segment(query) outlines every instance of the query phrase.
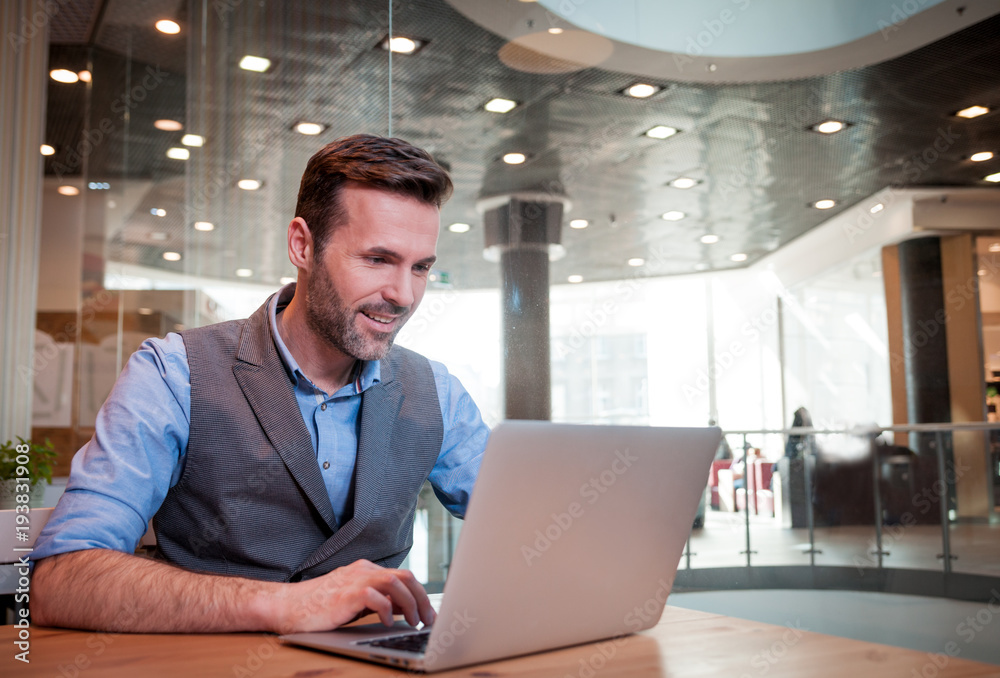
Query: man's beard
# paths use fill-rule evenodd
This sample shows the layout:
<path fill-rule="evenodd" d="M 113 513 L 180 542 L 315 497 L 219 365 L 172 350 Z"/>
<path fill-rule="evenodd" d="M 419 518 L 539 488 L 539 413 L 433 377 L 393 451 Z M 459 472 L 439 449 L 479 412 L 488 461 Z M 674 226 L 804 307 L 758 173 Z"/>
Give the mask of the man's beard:
<path fill-rule="evenodd" d="M 413 310 L 388 304 L 360 306 L 352 309 L 345 304 L 328 273 L 322 266 L 316 266 L 307 281 L 305 302 L 306 318 L 308 326 L 342 353 L 364 361 L 381 360 L 390 350 L 396 335 Z M 398 319 L 392 332 L 374 334 L 359 330 L 355 323 L 359 311 L 365 311 L 373 315 L 395 316 L 406 313 L 404 317 Z"/>

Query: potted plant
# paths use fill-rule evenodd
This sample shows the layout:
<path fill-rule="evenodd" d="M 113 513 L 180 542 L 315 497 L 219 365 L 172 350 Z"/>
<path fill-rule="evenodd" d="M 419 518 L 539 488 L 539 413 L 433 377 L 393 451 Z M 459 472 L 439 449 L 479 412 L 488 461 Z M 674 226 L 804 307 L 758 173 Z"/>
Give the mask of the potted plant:
<path fill-rule="evenodd" d="M 24 491 L 18 491 L 18 485 L 30 484 L 28 507 L 40 507 L 43 500 L 45 484 L 40 481 L 44 480 L 51 485 L 53 468 L 57 455 L 50 441 L 46 439 L 45 444 L 41 445 L 18 437 L 16 442 L 9 440 L 0 447 L 0 509 L 14 509 L 19 504 L 23 504 Z"/>

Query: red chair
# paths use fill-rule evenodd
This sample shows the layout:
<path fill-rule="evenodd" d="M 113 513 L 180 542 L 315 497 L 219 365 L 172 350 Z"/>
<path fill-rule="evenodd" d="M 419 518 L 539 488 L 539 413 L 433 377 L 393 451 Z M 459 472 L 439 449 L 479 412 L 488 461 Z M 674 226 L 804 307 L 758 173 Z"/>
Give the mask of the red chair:
<path fill-rule="evenodd" d="M 719 482 L 718 471 L 721 469 L 728 469 L 732 463 L 732 459 L 726 460 L 716 460 L 712 462 L 708 483 L 711 492 L 710 505 L 712 509 L 720 509 L 719 496 Z"/>

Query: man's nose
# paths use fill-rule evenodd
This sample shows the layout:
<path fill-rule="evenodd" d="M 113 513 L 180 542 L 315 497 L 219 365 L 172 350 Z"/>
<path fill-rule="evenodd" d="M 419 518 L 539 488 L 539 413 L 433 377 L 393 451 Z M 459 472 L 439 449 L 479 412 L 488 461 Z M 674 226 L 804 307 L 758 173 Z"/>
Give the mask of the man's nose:
<path fill-rule="evenodd" d="M 409 270 L 401 270 L 394 273 L 392 279 L 383 291 L 383 298 L 388 302 L 396 306 L 409 308 L 413 305 L 415 298 L 414 277 Z"/>

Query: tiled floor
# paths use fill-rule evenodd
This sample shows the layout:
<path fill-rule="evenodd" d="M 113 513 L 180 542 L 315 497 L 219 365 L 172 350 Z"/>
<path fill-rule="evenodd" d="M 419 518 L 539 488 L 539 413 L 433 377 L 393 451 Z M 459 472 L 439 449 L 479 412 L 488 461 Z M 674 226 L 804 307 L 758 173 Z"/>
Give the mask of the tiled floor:
<path fill-rule="evenodd" d="M 708 510 L 704 528 L 693 532 L 690 544 L 692 568 L 741 566 L 746 565 L 746 526 L 744 514 L 730 513 Z M 942 569 L 942 535 L 940 526 L 910 525 L 896 525 L 883 528 L 883 567 L 938 570 Z M 751 566 L 810 565 L 808 530 L 784 528 L 773 518 L 751 515 L 750 523 Z M 991 524 L 957 524 L 949 527 L 953 571 L 1000 576 L 1000 520 Z M 846 526 L 829 528 L 815 528 L 816 565 L 867 567 L 878 567 L 875 527 Z M 686 559 L 682 557 L 681 567 L 686 567 Z"/>

